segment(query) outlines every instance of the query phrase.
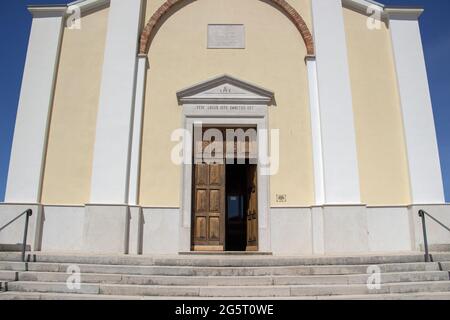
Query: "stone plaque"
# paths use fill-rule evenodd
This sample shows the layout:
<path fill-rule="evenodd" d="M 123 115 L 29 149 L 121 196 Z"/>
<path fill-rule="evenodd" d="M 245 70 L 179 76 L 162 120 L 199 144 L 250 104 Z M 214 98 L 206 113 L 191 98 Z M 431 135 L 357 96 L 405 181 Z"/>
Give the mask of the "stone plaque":
<path fill-rule="evenodd" d="M 209 24 L 208 27 L 208 49 L 245 49 L 245 29 L 244 25 L 240 24 Z"/>
<path fill-rule="evenodd" d="M 276 201 L 279 203 L 286 203 L 287 201 L 287 195 L 285 194 L 277 194 L 276 197 Z"/>

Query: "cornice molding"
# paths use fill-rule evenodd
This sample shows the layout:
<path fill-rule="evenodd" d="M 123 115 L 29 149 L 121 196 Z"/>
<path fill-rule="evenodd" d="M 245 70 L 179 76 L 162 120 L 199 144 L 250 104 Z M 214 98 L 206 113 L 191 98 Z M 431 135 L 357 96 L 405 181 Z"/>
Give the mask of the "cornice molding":
<path fill-rule="evenodd" d="M 388 7 L 378 2 L 371 0 L 341 0 L 344 6 L 363 12 L 367 12 L 368 7 L 380 10 L 384 16 L 395 18 L 417 19 L 424 12 L 423 8 L 409 7 Z M 90 11 L 109 4 L 111 0 L 78 0 L 63 6 L 45 6 L 34 5 L 28 7 L 33 16 L 38 15 L 58 14 L 64 7 L 68 14 L 71 14 L 69 7 L 74 6 L 78 6 L 82 13 Z"/>
<path fill-rule="evenodd" d="M 372 8 L 377 9 L 382 12 L 384 10 L 385 6 L 382 4 L 374 1 L 366 0 L 342 0 L 343 6 L 361 11 L 367 12 L 367 8 Z"/>
<path fill-rule="evenodd" d="M 342 0 L 343 6 L 365 14 L 369 14 L 368 9 L 379 10 L 381 19 L 400 19 L 411 20 L 418 19 L 424 11 L 424 9 L 419 7 L 397 6 L 386 6 L 382 4 L 375 1 L 367 0 Z"/>
<path fill-rule="evenodd" d="M 70 3 L 66 5 L 31 5 L 27 7 L 33 18 L 47 17 L 68 16 L 73 14 L 73 7 L 79 7 L 81 14 L 85 14 L 95 10 L 109 5 L 110 0 L 79 0 Z"/>
<path fill-rule="evenodd" d="M 66 6 L 69 8 L 74 6 L 78 6 L 80 9 L 82 14 L 89 12 L 98 8 L 103 7 L 109 5 L 110 1 L 111 0 L 79 0 L 70 3 Z M 69 15 L 73 12 L 68 12 Z"/>
<path fill-rule="evenodd" d="M 32 14 L 33 18 L 50 17 L 60 17 L 65 16 L 67 10 L 67 6 L 65 5 L 40 6 L 31 5 L 27 7 L 29 12 Z"/>
<path fill-rule="evenodd" d="M 387 7 L 385 10 L 386 15 L 391 19 L 406 20 L 416 20 L 421 16 L 424 11 L 424 9 L 423 8 L 413 7 Z"/>

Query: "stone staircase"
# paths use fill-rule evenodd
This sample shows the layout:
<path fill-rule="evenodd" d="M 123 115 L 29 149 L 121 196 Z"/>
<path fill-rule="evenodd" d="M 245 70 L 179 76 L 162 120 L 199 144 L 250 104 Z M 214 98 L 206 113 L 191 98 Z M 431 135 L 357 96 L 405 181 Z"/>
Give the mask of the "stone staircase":
<path fill-rule="evenodd" d="M 166 256 L 117 256 L 97 255 L 32 253 L 28 254 L 26 263 L 20 262 L 20 254 L 9 252 L 0 253 L 0 300 L 23 299 L 87 299 L 91 300 L 108 299 L 202 299 L 240 299 L 443 299 L 450 300 L 450 253 L 436 253 L 432 255 L 433 262 L 425 263 L 423 253 L 411 254 L 322 257 L 277 257 L 265 255 L 192 255 Z M 367 284 L 369 277 L 377 277 L 370 272 L 381 271 L 379 279 L 381 283 L 380 288 L 370 289 Z M 68 277 L 77 278 L 69 270 L 80 271 L 81 284 L 79 288 L 67 285 Z"/>

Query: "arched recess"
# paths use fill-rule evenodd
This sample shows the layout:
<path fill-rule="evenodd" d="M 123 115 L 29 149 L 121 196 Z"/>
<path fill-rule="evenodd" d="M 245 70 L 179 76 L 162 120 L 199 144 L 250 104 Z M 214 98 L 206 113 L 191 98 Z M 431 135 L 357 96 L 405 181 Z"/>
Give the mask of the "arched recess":
<path fill-rule="evenodd" d="M 277 6 L 283 13 L 287 15 L 294 24 L 300 33 L 304 41 L 308 55 L 314 55 L 315 53 L 314 42 L 310 31 L 301 15 L 288 3 L 284 0 L 260 0 L 271 3 Z M 167 0 L 153 15 L 148 22 L 142 32 L 140 40 L 140 54 L 147 54 L 150 48 L 151 36 L 157 25 L 168 13 L 170 9 L 176 5 L 190 0 Z"/>

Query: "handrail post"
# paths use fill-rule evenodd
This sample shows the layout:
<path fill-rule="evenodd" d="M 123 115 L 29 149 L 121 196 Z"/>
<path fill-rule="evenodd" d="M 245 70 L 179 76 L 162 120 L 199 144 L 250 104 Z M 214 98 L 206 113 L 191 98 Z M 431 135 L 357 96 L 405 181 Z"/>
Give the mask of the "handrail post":
<path fill-rule="evenodd" d="M 419 210 L 419 216 L 420 216 L 422 221 L 423 235 L 424 242 L 425 256 L 425 262 L 430 262 L 429 250 L 428 245 L 427 235 L 426 224 L 425 213 L 423 210 Z"/>
<path fill-rule="evenodd" d="M 31 215 L 32 217 L 32 210 L 30 209 L 28 210 L 27 210 L 25 218 L 25 223 L 23 239 L 22 254 L 22 262 L 25 262 L 25 255 L 27 243 L 27 238 L 29 219 Z"/>

